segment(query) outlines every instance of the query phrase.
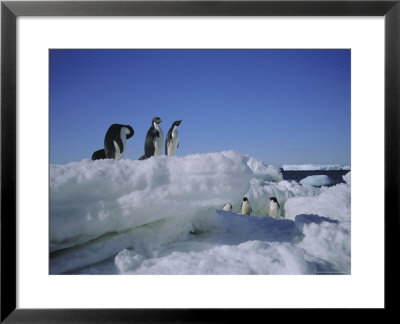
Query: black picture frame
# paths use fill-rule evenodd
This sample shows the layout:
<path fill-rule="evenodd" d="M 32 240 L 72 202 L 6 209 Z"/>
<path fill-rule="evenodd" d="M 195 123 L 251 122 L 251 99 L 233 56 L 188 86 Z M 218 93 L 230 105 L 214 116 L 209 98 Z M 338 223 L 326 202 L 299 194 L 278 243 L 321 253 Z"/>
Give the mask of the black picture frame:
<path fill-rule="evenodd" d="M 259 1 L 90 1 L 1 1 L 1 8 L 1 318 L 1 322 L 10 323 L 110 323 L 187 322 L 191 323 L 208 322 L 235 322 L 243 315 L 255 321 L 265 316 L 266 311 L 277 311 L 268 309 L 91 309 L 16 309 L 17 296 L 16 291 L 16 194 L 17 187 L 16 176 L 16 44 L 17 37 L 16 20 L 18 16 L 384 16 L 385 22 L 385 174 L 385 304 L 384 310 L 376 309 L 381 320 L 382 312 L 395 311 L 397 307 L 394 293 L 399 285 L 399 275 L 394 264 L 398 254 L 396 241 L 399 237 L 400 222 L 399 217 L 399 157 L 400 153 L 399 140 L 400 116 L 400 0 L 383 1 L 354 1 L 316 0 L 310 1 L 263 0 Z"/>

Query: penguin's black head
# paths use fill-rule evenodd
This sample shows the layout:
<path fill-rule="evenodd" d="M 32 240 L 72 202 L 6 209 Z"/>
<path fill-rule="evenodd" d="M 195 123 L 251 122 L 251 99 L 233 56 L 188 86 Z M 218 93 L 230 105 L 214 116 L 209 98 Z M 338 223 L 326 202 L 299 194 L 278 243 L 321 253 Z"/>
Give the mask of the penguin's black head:
<path fill-rule="evenodd" d="M 154 117 L 152 120 L 153 125 L 154 123 L 159 124 L 162 122 L 161 118 L 159 117 Z"/>
<path fill-rule="evenodd" d="M 248 199 L 249 198 L 245 197 L 244 196 L 243 201 L 248 201 Z"/>
<path fill-rule="evenodd" d="M 179 126 L 182 121 L 183 120 L 177 120 L 179 121 L 174 121 L 173 125 L 171 126 Z"/>
<path fill-rule="evenodd" d="M 270 197 L 269 199 L 277 203 L 277 198 L 275 197 Z"/>
<path fill-rule="evenodd" d="M 128 129 L 128 133 L 126 133 L 126 140 L 134 135 L 134 131 L 132 127 L 130 125 L 118 124 L 112 124 L 109 128 L 107 132 L 108 134 L 116 134 L 120 135 L 120 132 L 122 128 L 126 128 Z M 115 135 L 111 135 L 113 136 Z"/>
<path fill-rule="evenodd" d="M 127 139 L 131 138 L 134 134 L 134 130 L 130 125 L 126 125 L 123 127 L 126 127 L 129 131 L 130 132 L 126 134 L 126 139 Z"/>

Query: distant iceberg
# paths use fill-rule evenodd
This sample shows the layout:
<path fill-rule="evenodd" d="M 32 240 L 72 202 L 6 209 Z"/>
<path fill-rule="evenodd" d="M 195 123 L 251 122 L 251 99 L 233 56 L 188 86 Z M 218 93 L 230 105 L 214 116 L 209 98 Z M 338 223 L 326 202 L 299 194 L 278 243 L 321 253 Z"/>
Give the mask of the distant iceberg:
<path fill-rule="evenodd" d="M 283 164 L 281 168 L 285 171 L 303 171 L 322 170 L 326 171 L 333 170 L 350 170 L 350 166 L 343 166 L 339 164 L 330 164 L 326 165 L 320 164 L 305 164 L 297 165 Z"/>
<path fill-rule="evenodd" d="M 326 186 L 332 184 L 332 180 L 326 175 L 312 175 L 314 176 L 309 176 L 305 178 L 300 181 L 300 184 L 304 185 L 319 186 Z"/>

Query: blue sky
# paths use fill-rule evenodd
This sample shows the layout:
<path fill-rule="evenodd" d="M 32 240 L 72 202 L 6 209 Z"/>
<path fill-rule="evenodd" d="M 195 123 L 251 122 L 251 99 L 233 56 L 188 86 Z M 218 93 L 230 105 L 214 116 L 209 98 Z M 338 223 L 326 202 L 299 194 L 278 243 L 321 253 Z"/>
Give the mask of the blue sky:
<path fill-rule="evenodd" d="M 173 121 L 183 119 L 180 129 L 180 144 L 176 155 L 215 152 L 232 149 L 262 159 L 265 163 L 274 165 L 312 163 L 350 165 L 350 151 L 351 55 L 350 50 L 253 50 L 50 50 L 50 163 L 65 163 L 90 158 L 93 152 L 103 147 L 104 136 L 109 126 L 114 123 L 131 125 L 135 131 L 134 136 L 127 140 L 127 148 L 124 158 L 136 159 L 144 153 L 144 139 L 153 117 L 158 115 L 164 121 L 160 124 L 166 135 Z"/>

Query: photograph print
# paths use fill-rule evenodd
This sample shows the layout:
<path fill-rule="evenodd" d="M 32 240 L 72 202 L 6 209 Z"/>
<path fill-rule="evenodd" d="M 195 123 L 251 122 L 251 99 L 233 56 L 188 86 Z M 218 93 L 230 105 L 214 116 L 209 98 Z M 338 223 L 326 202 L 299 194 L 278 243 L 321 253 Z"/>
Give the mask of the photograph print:
<path fill-rule="evenodd" d="M 54 275 L 197 275 L 350 275 L 351 269 L 351 49 L 49 49 L 49 274 Z"/>

